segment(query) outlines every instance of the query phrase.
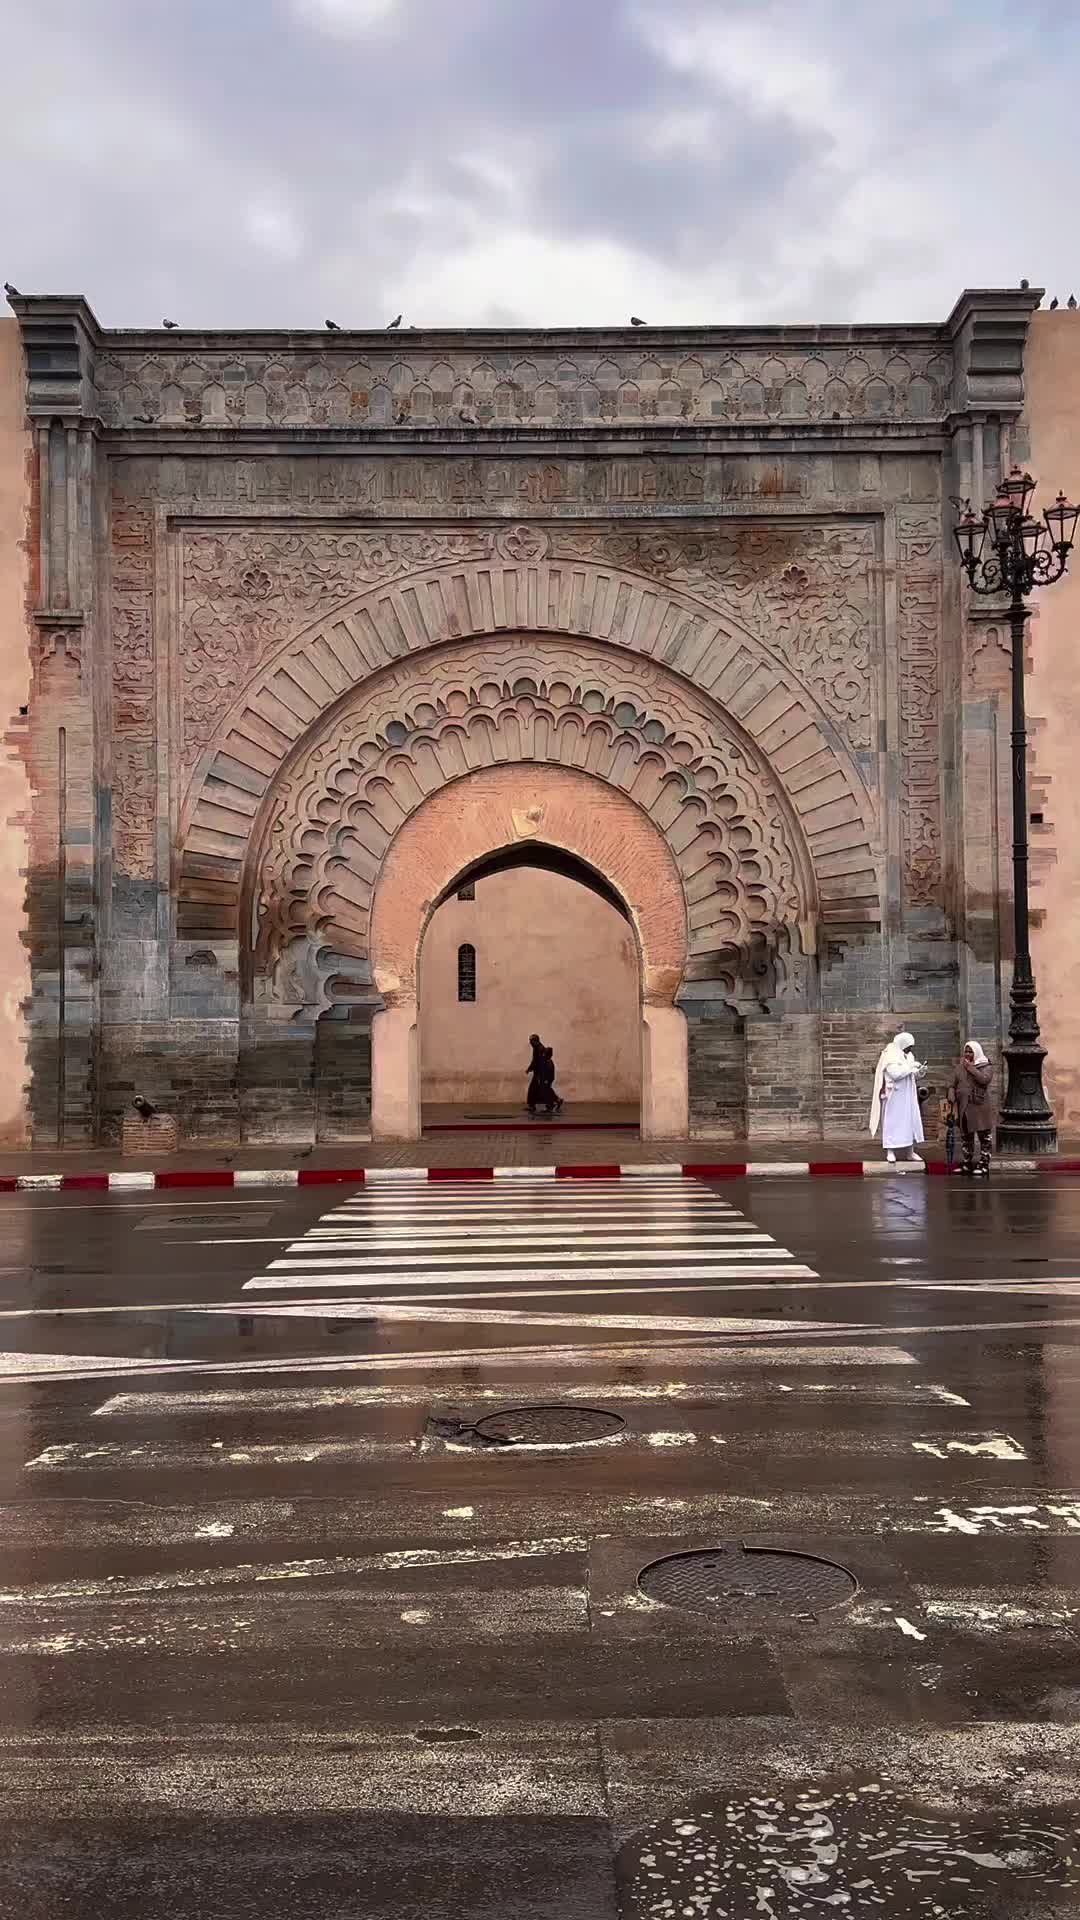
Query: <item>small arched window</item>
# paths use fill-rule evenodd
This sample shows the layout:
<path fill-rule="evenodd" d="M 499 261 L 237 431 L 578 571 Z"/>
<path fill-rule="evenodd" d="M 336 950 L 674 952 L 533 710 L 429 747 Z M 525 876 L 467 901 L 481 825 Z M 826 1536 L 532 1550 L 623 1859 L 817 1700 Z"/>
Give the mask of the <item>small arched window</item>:
<path fill-rule="evenodd" d="M 465 943 L 458 947 L 458 1002 L 476 1002 L 476 949 L 471 943 Z"/>

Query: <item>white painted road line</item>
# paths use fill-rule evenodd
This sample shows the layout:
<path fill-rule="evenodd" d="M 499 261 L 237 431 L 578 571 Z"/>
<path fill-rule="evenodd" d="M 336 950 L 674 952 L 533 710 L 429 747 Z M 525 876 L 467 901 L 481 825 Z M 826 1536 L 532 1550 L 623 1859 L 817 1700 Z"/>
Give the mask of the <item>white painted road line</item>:
<path fill-rule="evenodd" d="M 422 1379 L 413 1382 L 254 1386 L 116 1392 L 92 1410 L 94 1417 L 110 1419 L 198 1416 L 208 1419 L 225 1414 L 318 1412 L 324 1410 L 406 1405 L 430 1406 L 431 1386 Z M 964 1397 L 939 1384 L 908 1380 L 787 1383 L 770 1379 L 757 1383 L 748 1379 L 725 1380 L 712 1378 L 706 1381 L 608 1382 L 604 1386 L 603 1401 L 711 1406 L 763 1396 L 803 1399 L 813 1396 L 839 1395 L 854 1407 L 865 1404 L 910 1407 L 971 1405 Z M 470 1402 L 500 1402 L 517 1391 L 516 1382 L 499 1386 L 486 1379 L 485 1385 L 470 1392 Z M 558 1386 L 559 1400 L 592 1402 L 596 1386 L 569 1382 Z"/>
<path fill-rule="evenodd" d="M 537 1257 L 526 1249 L 494 1253 L 457 1250 L 440 1254 L 419 1246 L 411 1250 L 407 1245 L 393 1252 L 350 1249 L 338 1254 L 310 1253 L 285 1255 L 269 1263 L 272 1271 L 291 1270 L 309 1272 L 353 1267 L 379 1274 L 405 1264 L 417 1271 L 449 1268 L 467 1271 L 477 1267 L 516 1269 L 532 1265 Z M 792 1259 L 790 1254 L 763 1235 L 746 1235 L 696 1255 L 636 1249 L 624 1253 L 608 1246 L 609 1258 L 601 1263 L 599 1256 L 608 1244 L 580 1249 L 565 1248 L 562 1242 L 557 1243 L 559 1261 L 568 1265 L 601 1264 L 612 1269 L 624 1264 L 667 1271 L 681 1266 L 684 1258 L 691 1257 L 719 1264 L 754 1258 L 767 1252 L 772 1259 Z"/>
<path fill-rule="evenodd" d="M 432 1277 L 421 1272 L 395 1276 L 368 1276 L 357 1271 L 347 1274 L 319 1275 L 308 1278 L 301 1275 L 260 1276 L 245 1283 L 244 1291 L 291 1291 L 300 1292 L 331 1287 L 377 1287 L 412 1288 L 432 1285 Z M 635 1273 L 604 1267 L 577 1271 L 573 1277 L 580 1283 L 588 1278 L 608 1282 L 625 1278 L 656 1278 L 642 1271 Z M 810 1274 L 811 1269 L 762 1263 L 750 1270 L 760 1278 Z M 552 1285 L 564 1282 L 567 1276 L 563 1268 L 534 1270 L 528 1277 L 542 1284 Z M 714 1268 L 689 1266 L 680 1270 L 687 1279 L 711 1279 L 715 1273 Z M 505 1278 L 525 1276 L 490 1275 L 491 1285 L 504 1284 Z M 463 1276 L 468 1285 L 475 1285 L 489 1276 Z M 365 1305 L 373 1309 L 381 1303 L 367 1298 Z M 786 1330 L 792 1331 L 791 1323 L 785 1321 Z M 655 1289 L 662 1296 L 663 1286 Z M 805 1323 L 800 1323 L 801 1330 L 805 1332 Z"/>
<path fill-rule="evenodd" d="M 889 1367 L 916 1368 L 915 1355 L 894 1347 L 828 1345 L 771 1347 L 750 1345 L 734 1337 L 722 1345 L 705 1345 L 694 1335 L 692 1345 L 671 1346 L 637 1340 L 630 1344 L 588 1340 L 576 1345 L 474 1345 L 330 1357 L 227 1360 L 159 1360 L 118 1356 L 97 1362 L 89 1358 L 63 1377 L 74 1380 L 164 1376 L 234 1377 L 290 1375 L 419 1374 L 425 1379 L 439 1370 L 458 1375 L 463 1365 L 536 1369 L 540 1363 L 564 1370 L 595 1371 L 597 1365 L 640 1364 L 644 1353 L 651 1365 L 754 1371 L 767 1368 L 786 1373 L 804 1368 L 835 1371 Z M 334 1301 L 273 1304 L 244 1303 L 244 1311 L 253 1315 L 370 1321 L 374 1317 L 368 1305 Z M 0 1375 L 0 1380 L 13 1384 L 36 1376 L 35 1355 L 12 1356 L 27 1363 L 18 1370 Z"/>
<path fill-rule="evenodd" d="M 536 1189 L 516 1180 L 494 1195 L 464 1183 L 459 1193 L 429 1188 L 417 1205 L 418 1188 L 407 1195 L 365 1192 L 331 1208 L 282 1254 L 244 1284 L 242 1291 L 320 1292 L 343 1287 L 363 1296 L 375 1317 L 390 1318 L 410 1292 L 409 1312 L 441 1319 L 444 1301 L 475 1302 L 467 1311 L 490 1315 L 488 1300 L 548 1297 L 582 1301 L 599 1296 L 663 1295 L 666 1289 L 686 1290 L 688 1283 L 739 1280 L 746 1284 L 817 1279 L 817 1274 L 725 1200 L 682 1193 L 672 1207 L 666 1176 L 659 1184 L 645 1176 L 634 1181 L 628 1214 L 625 1187 L 616 1202 L 607 1194 L 569 1182 L 542 1182 L 542 1204 L 537 1204 Z"/>
<path fill-rule="evenodd" d="M 115 1468 L 139 1471 L 189 1471 L 228 1470 L 238 1466 L 275 1467 L 317 1464 L 339 1465 L 377 1459 L 404 1458 L 416 1452 L 418 1438 L 405 1440 L 358 1437 L 343 1441 L 325 1440 L 286 1443 L 151 1441 L 129 1446 L 109 1441 L 103 1444 L 59 1443 L 45 1447 L 42 1452 L 25 1463 L 26 1471 L 89 1471 L 96 1473 Z"/>
<path fill-rule="evenodd" d="M 22 1606 L 62 1600 L 107 1601 L 172 1592 L 235 1587 L 264 1583 L 333 1578 L 367 1572 L 408 1570 L 588 1553 L 590 1542 L 585 1534 L 548 1538 L 522 1539 L 488 1544 L 382 1550 L 360 1556 L 319 1557 L 208 1568 L 164 1570 L 142 1574 L 126 1573 L 111 1579 L 81 1577 L 0 1590 L 0 1606 Z"/>
<path fill-rule="evenodd" d="M 451 1324 L 526 1326 L 532 1325 L 589 1328 L 635 1329 L 645 1332 L 679 1331 L 709 1333 L 735 1333 L 741 1325 L 722 1318 L 660 1314 L 656 1315 L 564 1313 L 497 1310 L 483 1307 L 464 1309 L 409 1305 L 394 1301 L 376 1301 L 379 1320 L 443 1322 Z M 801 1323 L 797 1328 L 786 1322 L 776 1331 L 788 1336 L 804 1337 L 809 1329 Z M 748 1322 L 741 1323 L 745 1332 L 756 1334 L 774 1329 Z M 834 1336 L 847 1328 L 828 1327 L 821 1330 Z"/>
<path fill-rule="evenodd" d="M 423 1204 L 401 1203 L 396 1196 L 393 1205 L 381 1205 L 370 1197 L 365 1204 L 337 1206 L 324 1217 L 363 1220 L 441 1218 L 535 1218 L 591 1217 L 613 1219 L 641 1218 L 651 1220 L 673 1217 L 739 1217 L 739 1211 L 726 1200 L 690 1197 L 630 1199 L 620 1203 L 605 1196 L 588 1200 L 555 1198 L 550 1189 L 545 1197 L 516 1200 L 493 1196 L 489 1203 L 477 1202 L 473 1195 L 454 1204 L 441 1195 Z"/>
<path fill-rule="evenodd" d="M 653 1192 L 636 1188 L 615 1194 L 606 1191 L 589 1193 L 580 1187 L 549 1187 L 524 1192 L 520 1187 L 489 1189 L 482 1194 L 472 1187 L 456 1196 L 441 1188 L 428 1189 L 423 1196 L 374 1194 L 336 1202 L 330 1211 L 342 1214 L 372 1215 L 471 1212 L 509 1215 L 524 1212 L 540 1212 L 560 1215 L 570 1211 L 618 1214 L 687 1211 L 698 1213 L 738 1211 L 730 1199 L 699 1190 Z"/>
<path fill-rule="evenodd" d="M 579 1203 L 572 1200 L 560 1205 L 535 1202 L 514 1206 L 494 1200 L 487 1206 L 470 1202 L 454 1207 L 442 1202 L 425 1207 L 401 1206 L 383 1207 L 375 1206 L 338 1208 L 320 1217 L 329 1220 L 349 1220 L 361 1224 L 383 1221 L 444 1221 L 480 1219 L 502 1220 L 525 1219 L 589 1219 L 614 1222 L 622 1220 L 642 1220 L 649 1223 L 673 1219 L 738 1219 L 746 1217 L 728 1203 L 708 1200 L 703 1203 L 687 1199 L 613 1205 L 609 1202 Z"/>
<path fill-rule="evenodd" d="M 586 1257 L 571 1250 L 577 1248 L 629 1249 L 628 1258 L 641 1251 L 641 1235 L 585 1230 L 551 1232 L 519 1229 L 488 1233 L 477 1230 L 468 1233 L 403 1235 L 396 1228 L 393 1234 L 316 1235 L 287 1243 L 290 1256 L 302 1250 L 310 1257 L 350 1252 L 356 1259 L 378 1261 L 409 1257 L 411 1251 L 451 1248 L 442 1258 L 451 1263 L 466 1256 L 459 1249 L 489 1248 L 498 1241 L 504 1250 L 498 1254 L 476 1253 L 476 1261 L 496 1263 L 507 1257 L 528 1257 L 526 1247 L 568 1248 L 567 1258 Z M 745 1229 L 736 1222 L 724 1230 L 664 1232 L 662 1253 L 658 1251 L 655 1258 L 667 1260 L 668 1252 L 686 1247 L 741 1249 L 748 1246 L 776 1246 L 770 1235 Z"/>
<path fill-rule="evenodd" d="M 666 1299 L 674 1295 L 695 1294 L 724 1294 L 739 1290 L 750 1292 L 771 1290 L 779 1273 L 787 1273 L 789 1269 L 762 1268 L 755 1270 L 756 1278 L 737 1289 L 715 1281 L 687 1283 L 669 1280 L 666 1276 L 660 1281 L 642 1285 L 626 1284 L 607 1286 L 588 1284 L 569 1287 L 538 1287 L 505 1288 L 502 1282 L 520 1276 L 476 1276 L 476 1283 L 490 1290 L 475 1292 L 454 1287 L 452 1291 L 409 1293 L 410 1305 L 422 1301 L 456 1302 L 502 1300 L 591 1299 L 608 1297 Z M 383 1279 L 384 1287 L 397 1284 Z"/>

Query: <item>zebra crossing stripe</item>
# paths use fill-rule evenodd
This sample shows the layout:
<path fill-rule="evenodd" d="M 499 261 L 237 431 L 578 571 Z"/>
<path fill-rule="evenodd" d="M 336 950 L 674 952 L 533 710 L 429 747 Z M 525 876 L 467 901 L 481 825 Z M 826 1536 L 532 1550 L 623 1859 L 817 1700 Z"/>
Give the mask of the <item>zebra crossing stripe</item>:
<path fill-rule="evenodd" d="M 389 1291 L 398 1302 L 411 1291 L 428 1289 L 427 1301 L 415 1299 L 409 1310 L 420 1315 L 430 1302 L 435 1319 L 443 1316 L 438 1302 L 468 1297 L 486 1304 L 496 1288 L 575 1295 L 624 1290 L 662 1295 L 665 1289 L 700 1283 L 818 1280 L 819 1275 L 727 1201 L 705 1193 L 672 1195 L 668 1176 L 643 1175 L 628 1198 L 629 1217 L 607 1202 L 612 1185 L 605 1170 L 599 1182 L 519 1181 L 487 1201 L 466 1192 L 434 1194 L 425 1182 L 390 1182 L 331 1209 L 245 1283 L 242 1292 L 327 1292 L 344 1288 L 364 1297 L 377 1317 L 389 1303 L 372 1295 Z"/>

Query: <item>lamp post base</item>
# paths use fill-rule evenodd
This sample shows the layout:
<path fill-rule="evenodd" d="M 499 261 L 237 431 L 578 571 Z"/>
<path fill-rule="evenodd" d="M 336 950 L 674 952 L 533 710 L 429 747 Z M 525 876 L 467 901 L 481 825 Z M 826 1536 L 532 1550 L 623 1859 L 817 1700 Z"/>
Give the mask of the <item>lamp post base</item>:
<path fill-rule="evenodd" d="M 1007 1068 L 1007 1095 L 999 1114 L 997 1130 L 997 1151 L 1004 1156 L 1027 1156 L 1057 1152 L 1057 1126 L 1043 1088 L 1042 1070 L 1047 1051 L 1037 1042 L 1010 1042 L 1003 1050 Z"/>

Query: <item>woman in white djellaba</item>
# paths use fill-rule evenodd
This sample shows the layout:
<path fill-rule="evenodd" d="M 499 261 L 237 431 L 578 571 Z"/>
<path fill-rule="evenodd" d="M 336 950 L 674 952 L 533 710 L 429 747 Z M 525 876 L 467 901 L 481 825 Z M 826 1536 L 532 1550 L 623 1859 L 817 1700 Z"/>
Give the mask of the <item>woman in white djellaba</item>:
<path fill-rule="evenodd" d="M 907 1032 L 899 1032 L 883 1049 L 877 1062 L 870 1114 L 870 1133 L 875 1136 L 880 1123 L 883 1144 L 888 1162 L 895 1162 L 898 1156 L 910 1160 L 914 1144 L 924 1140 L 924 1136 L 917 1087 L 917 1077 L 924 1069 L 914 1056 L 915 1037 Z"/>

